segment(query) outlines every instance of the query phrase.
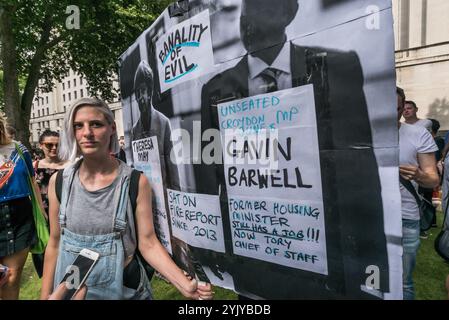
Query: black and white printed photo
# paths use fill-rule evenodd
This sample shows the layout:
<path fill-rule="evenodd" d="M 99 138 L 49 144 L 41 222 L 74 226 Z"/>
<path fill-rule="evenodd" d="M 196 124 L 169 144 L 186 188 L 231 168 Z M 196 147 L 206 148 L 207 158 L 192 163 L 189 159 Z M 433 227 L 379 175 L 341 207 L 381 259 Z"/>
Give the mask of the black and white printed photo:
<path fill-rule="evenodd" d="M 397 127 L 396 110 L 395 83 L 392 9 L 390 1 L 328 1 L 282 0 L 274 8 L 272 0 L 191 1 L 189 10 L 184 16 L 170 17 L 168 10 L 122 55 L 120 73 L 123 103 L 129 106 L 124 112 L 126 141 L 140 143 L 137 150 L 127 150 L 135 165 L 140 166 L 154 184 L 161 231 L 167 242 L 176 243 L 176 250 L 171 251 L 182 265 L 198 278 L 236 291 L 243 299 L 397 299 L 402 297 L 401 217 L 397 167 Z M 276 153 L 276 167 L 264 172 L 261 164 L 244 162 L 249 159 L 260 158 L 263 153 L 273 160 Z M 230 132 L 243 139 L 242 145 L 238 140 L 229 140 Z M 276 133 L 276 139 L 264 136 L 267 132 Z M 151 151 L 147 154 L 138 151 L 146 148 Z"/>

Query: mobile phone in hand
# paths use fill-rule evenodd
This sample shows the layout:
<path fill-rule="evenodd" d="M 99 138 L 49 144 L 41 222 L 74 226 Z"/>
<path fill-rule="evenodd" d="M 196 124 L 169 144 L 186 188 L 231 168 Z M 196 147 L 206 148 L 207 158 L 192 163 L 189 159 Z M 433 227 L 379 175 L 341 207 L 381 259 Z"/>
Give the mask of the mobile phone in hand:
<path fill-rule="evenodd" d="M 99 258 L 99 253 L 93 251 L 88 249 L 82 249 L 79 254 L 75 259 L 72 265 L 67 268 L 67 271 L 62 280 L 61 283 L 65 283 L 67 290 L 62 300 L 71 300 L 76 294 L 86 281 L 93 268 L 95 264 Z"/>

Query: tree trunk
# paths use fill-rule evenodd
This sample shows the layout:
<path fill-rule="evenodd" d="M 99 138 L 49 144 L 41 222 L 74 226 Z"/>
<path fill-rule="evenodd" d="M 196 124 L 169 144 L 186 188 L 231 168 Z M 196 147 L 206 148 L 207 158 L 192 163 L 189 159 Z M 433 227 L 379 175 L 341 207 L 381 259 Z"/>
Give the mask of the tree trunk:
<path fill-rule="evenodd" d="M 30 117 L 33 100 L 39 83 L 40 73 L 43 59 L 48 48 L 51 29 L 51 19 L 49 15 L 47 15 L 44 20 L 43 28 L 37 48 L 28 71 L 28 76 L 20 104 L 21 114 L 21 121 L 23 124 L 23 139 L 26 139 L 27 143 L 27 147 L 29 147 L 30 130 L 29 129 Z"/>
<path fill-rule="evenodd" d="M 36 51 L 31 62 L 24 91 L 20 98 L 20 94 L 17 69 L 17 54 L 14 35 L 12 18 L 14 13 L 14 8 L 8 7 L 0 7 L 0 41 L 2 44 L 2 50 L 0 58 L 2 59 L 4 74 L 4 90 L 5 112 L 8 118 L 8 123 L 16 129 L 16 140 L 20 141 L 28 148 L 30 148 L 30 128 L 29 128 L 32 103 L 37 88 L 40 75 L 40 71 L 45 53 L 48 49 L 50 44 L 53 45 L 58 42 L 49 43 L 49 39 L 51 30 L 51 19 L 48 14 L 43 21 L 43 26 L 39 42 L 36 47 Z"/>
<path fill-rule="evenodd" d="M 15 9 L 11 6 L 0 6 L 0 41 L 2 45 L 0 56 L 2 62 L 4 74 L 3 81 L 3 85 L 5 108 L 4 108 L 6 115 L 8 118 L 8 123 L 16 129 L 18 133 L 22 133 L 24 131 L 22 122 L 20 119 L 20 97 L 17 67 L 17 54 L 14 35 L 13 33 L 12 18 Z M 29 144 L 28 140 L 22 143 Z M 18 138 L 23 138 L 23 134 L 22 137 L 19 136 Z"/>

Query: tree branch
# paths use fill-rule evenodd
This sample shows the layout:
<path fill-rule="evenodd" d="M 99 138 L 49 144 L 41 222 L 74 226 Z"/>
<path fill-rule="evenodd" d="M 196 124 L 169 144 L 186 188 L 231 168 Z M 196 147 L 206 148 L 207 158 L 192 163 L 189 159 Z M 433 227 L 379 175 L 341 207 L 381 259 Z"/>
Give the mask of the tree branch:
<path fill-rule="evenodd" d="M 46 44 L 43 47 L 44 51 L 48 50 L 55 46 L 56 45 L 60 42 L 67 37 L 68 33 L 62 33 L 62 34 L 51 40 Z"/>
<path fill-rule="evenodd" d="M 21 118 L 24 124 L 26 124 L 23 128 L 26 133 L 27 139 L 29 135 L 29 123 L 32 103 L 36 90 L 39 81 L 40 71 L 50 37 L 52 27 L 51 22 L 52 24 L 51 18 L 49 14 L 47 14 L 44 19 L 42 31 L 40 39 L 33 57 L 28 71 L 28 75 L 26 83 L 23 94 L 21 100 L 20 106 L 21 114 Z M 28 138 L 26 141 L 28 142 Z"/>

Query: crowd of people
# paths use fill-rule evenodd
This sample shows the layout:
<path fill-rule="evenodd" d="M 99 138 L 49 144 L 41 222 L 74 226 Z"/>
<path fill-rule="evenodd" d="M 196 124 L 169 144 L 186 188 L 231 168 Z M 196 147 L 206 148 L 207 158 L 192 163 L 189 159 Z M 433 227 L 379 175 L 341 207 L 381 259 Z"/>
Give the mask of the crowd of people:
<path fill-rule="evenodd" d="M 40 193 L 39 203 L 45 214 L 50 232 L 50 239 L 44 254 L 33 254 L 33 262 L 38 275 L 42 278 L 41 299 L 58 299 L 62 294 L 61 282 L 66 271 L 82 248 L 93 248 L 100 251 L 100 260 L 97 267 L 90 275 L 85 287 L 75 298 L 100 299 L 151 299 L 152 295 L 149 280 L 145 272 L 138 272 L 140 278 L 130 286 L 124 276 L 131 266 L 143 269 L 142 258 L 167 279 L 186 297 L 194 299 L 211 299 L 213 295 L 211 285 L 196 281 L 178 267 L 156 237 L 153 222 L 150 184 L 144 175 L 139 176 L 137 201 L 134 213 L 123 203 L 128 201 L 127 195 L 119 192 L 132 174 L 133 169 L 126 165 L 123 149 L 124 138 L 119 141 L 113 115 L 107 104 L 98 99 L 84 98 L 77 101 L 66 115 L 62 137 L 56 132 L 48 130 L 42 133 L 39 139 L 39 148 L 44 156 L 36 152 L 32 155 L 22 143 L 14 140 L 14 129 L 9 127 L 5 118 L 0 115 L 0 266 L 6 266 L 0 277 L 0 299 L 18 299 L 22 270 L 31 248 L 36 240 L 35 224 L 30 199 L 32 183 Z M 442 205 L 444 214 L 448 208 L 449 188 L 449 133 L 445 139 L 438 136 L 440 125 L 436 119 L 418 119 L 418 108 L 415 102 L 406 100 L 405 91 L 398 87 L 397 92 L 397 114 L 399 137 L 399 167 L 402 216 L 403 274 L 403 296 L 407 301 L 415 298 L 413 275 L 421 239 L 426 239 L 428 234 L 420 229 L 420 212 L 418 203 L 407 185 L 411 184 L 422 197 L 431 201 L 442 190 Z M 58 194 L 58 174 L 62 180 L 62 193 Z M 138 248 L 141 254 L 140 258 L 135 254 Z M 432 227 L 438 227 L 435 219 Z"/>

